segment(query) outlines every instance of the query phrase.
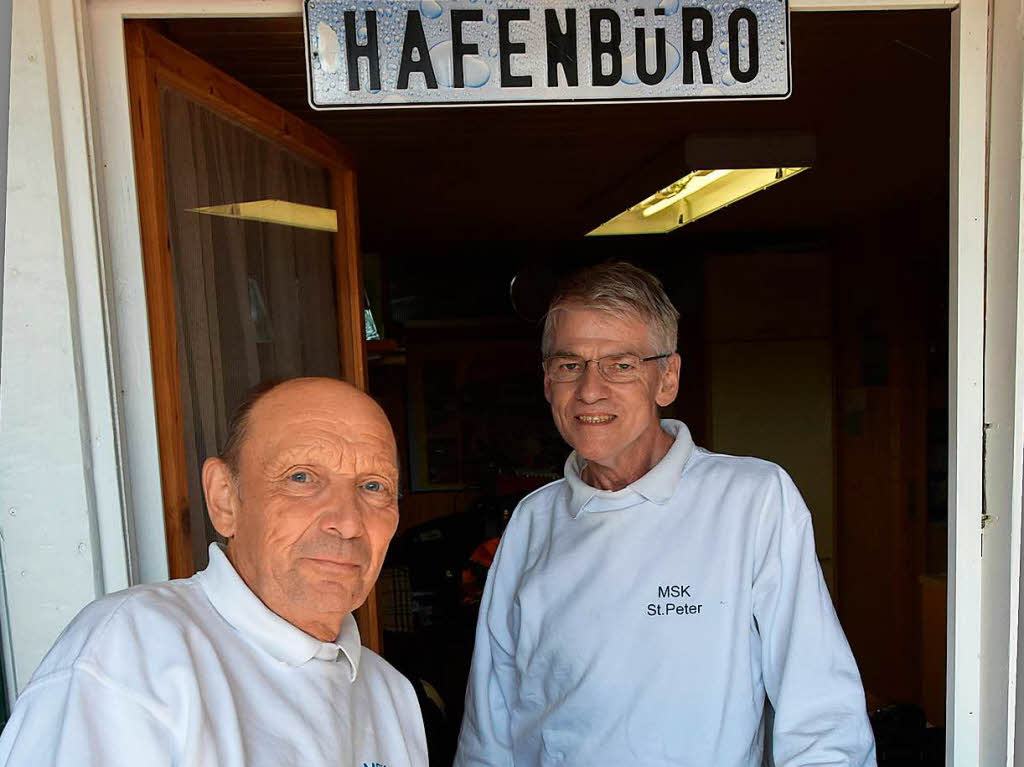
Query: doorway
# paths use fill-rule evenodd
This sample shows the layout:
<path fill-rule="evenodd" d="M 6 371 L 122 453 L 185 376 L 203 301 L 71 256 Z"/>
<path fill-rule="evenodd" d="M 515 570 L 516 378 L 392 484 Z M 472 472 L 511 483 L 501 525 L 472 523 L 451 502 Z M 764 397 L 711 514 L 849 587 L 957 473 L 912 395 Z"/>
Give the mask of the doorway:
<path fill-rule="evenodd" d="M 946 368 L 948 266 L 949 13 L 935 12 L 794 16 L 795 96 L 780 104 L 647 105 L 363 114 L 312 113 L 295 83 L 302 75 L 301 32 L 294 20 L 168 21 L 159 32 L 278 105 L 353 148 L 359 165 L 365 298 L 384 339 L 367 342 L 369 388 L 385 403 L 398 430 L 406 463 L 402 529 L 380 591 L 385 655 L 424 679 L 444 703 L 444 719 L 457 723 L 460 681 L 456 657 L 469 657 L 455 634 L 433 636 L 428 644 L 452 651 L 443 668 L 414 668 L 426 637 L 453 614 L 469 625 L 464 576 L 472 583 L 475 549 L 496 535 L 514 498 L 555 475 L 564 457 L 539 392 L 537 305 L 555 277 L 583 263 L 624 256 L 660 274 L 682 314 L 680 345 L 685 367 L 684 389 L 671 413 L 688 422 L 699 443 L 716 450 L 756 454 L 778 461 L 793 474 L 814 510 L 819 558 L 876 709 L 913 704 L 931 724 L 942 725 L 944 641 L 931 627 L 944 625 Z M 719 152 L 784 152 L 788 141 L 813 139 L 812 172 L 661 238 L 582 239 L 583 233 L 683 174 L 694 135 Z M 446 565 L 423 574 L 420 562 L 433 560 L 442 540 Z M 846 39 L 873 40 L 871 48 L 843 46 Z M 518 285 L 514 304 L 507 289 L 514 276 Z M 493 418 L 496 402 L 508 422 Z"/>

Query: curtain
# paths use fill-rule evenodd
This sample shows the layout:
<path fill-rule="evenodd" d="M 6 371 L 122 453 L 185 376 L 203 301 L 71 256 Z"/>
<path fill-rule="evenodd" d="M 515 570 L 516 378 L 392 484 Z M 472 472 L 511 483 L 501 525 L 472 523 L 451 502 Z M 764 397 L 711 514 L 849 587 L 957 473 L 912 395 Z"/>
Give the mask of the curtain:
<path fill-rule="evenodd" d="M 166 87 L 161 94 L 161 118 L 164 131 L 169 231 L 176 302 L 179 374 L 189 483 L 191 545 L 197 570 L 206 566 L 208 543 L 216 538 L 205 509 L 200 478 L 202 463 L 223 448 L 229 416 L 251 387 L 267 379 L 300 376 L 341 376 L 331 233 L 193 213 L 190 208 L 265 199 L 278 199 L 330 208 L 329 175 L 322 169 Z"/>

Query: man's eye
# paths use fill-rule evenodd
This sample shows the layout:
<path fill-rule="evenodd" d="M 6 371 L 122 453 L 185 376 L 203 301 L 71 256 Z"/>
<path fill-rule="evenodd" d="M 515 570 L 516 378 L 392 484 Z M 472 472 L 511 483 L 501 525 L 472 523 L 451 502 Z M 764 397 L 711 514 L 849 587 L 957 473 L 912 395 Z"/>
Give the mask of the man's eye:
<path fill-rule="evenodd" d="M 299 471 L 300 472 L 295 472 L 289 475 L 289 479 L 294 482 L 299 483 L 306 483 L 311 482 L 312 478 L 309 472 Z"/>
<path fill-rule="evenodd" d="M 568 372 L 574 372 L 579 369 L 580 363 L 575 361 L 571 362 L 567 362 L 563 363 L 559 366 L 561 370 Z"/>
<path fill-rule="evenodd" d="M 363 487 L 367 490 L 371 492 L 383 492 L 384 488 L 381 482 L 375 481 L 369 481 L 364 483 Z"/>
<path fill-rule="evenodd" d="M 614 368 L 618 371 L 624 371 L 622 372 L 633 370 L 634 366 L 630 363 L 626 362 L 614 362 Z"/>

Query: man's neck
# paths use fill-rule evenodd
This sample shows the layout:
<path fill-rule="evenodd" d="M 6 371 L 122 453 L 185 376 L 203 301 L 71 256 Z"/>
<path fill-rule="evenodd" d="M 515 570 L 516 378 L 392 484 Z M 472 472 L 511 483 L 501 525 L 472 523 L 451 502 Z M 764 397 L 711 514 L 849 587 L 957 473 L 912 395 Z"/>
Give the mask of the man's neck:
<path fill-rule="evenodd" d="M 674 437 L 663 430 L 659 422 L 649 437 L 643 436 L 618 458 L 614 464 L 603 465 L 588 461 L 580 476 L 586 484 L 601 490 L 616 491 L 628 486 L 650 471 L 662 460 L 674 443 Z"/>

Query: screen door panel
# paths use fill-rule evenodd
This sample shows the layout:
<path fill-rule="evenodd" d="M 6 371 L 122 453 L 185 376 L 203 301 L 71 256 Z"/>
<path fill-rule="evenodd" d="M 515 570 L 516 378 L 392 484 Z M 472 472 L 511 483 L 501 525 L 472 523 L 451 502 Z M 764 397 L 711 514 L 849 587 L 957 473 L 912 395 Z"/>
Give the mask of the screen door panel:
<path fill-rule="evenodd" d="M 251 387 L 268 379 L 304 376 L 341 376 L 332 235 L 325 231 L 197 213 L 195 208 L 261 200 L 282 200 L 330 209 L 330 178 L 328 172 L 165 86 L 160 93 L 160 117 L 163 130 L 169 242 L 172 256 L 180 388 L 189 493 L 190 544 L 196 569 L 206 567 L 208 543 L 216 538 L 206 513 L 200 481 L 202 462 L 223 448 L 229 416 Z"/>

